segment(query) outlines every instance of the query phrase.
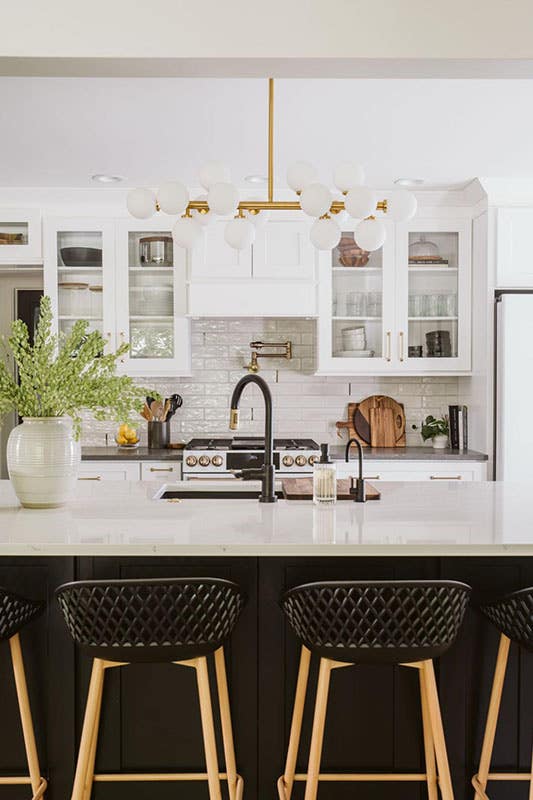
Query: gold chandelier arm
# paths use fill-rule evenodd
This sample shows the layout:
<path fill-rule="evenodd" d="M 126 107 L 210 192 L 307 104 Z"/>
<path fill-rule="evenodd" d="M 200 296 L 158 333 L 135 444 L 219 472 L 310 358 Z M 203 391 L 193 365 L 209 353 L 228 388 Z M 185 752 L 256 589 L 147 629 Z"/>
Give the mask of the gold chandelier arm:
<path fill-rule="evenodd" d="M 238 208 L 241 211 L 245 211 L 278 210 L 283 211 L 288 210 L 301 211 L 300 201 L 249 200 L 251 201 L 240 201 Z M 188 211 L 193 210 L 208 211 L 209 207 L 206 201 L 194 200 L 189 202 L 188 207 Z M 344 209 L 344 202 L 340 201 L 334 201 L 330 209 L 331 213 L 336 214 Z M 376 207 L 377 211 L 387 212 L 387 200 L 385 199 L 377 202 Z"/>

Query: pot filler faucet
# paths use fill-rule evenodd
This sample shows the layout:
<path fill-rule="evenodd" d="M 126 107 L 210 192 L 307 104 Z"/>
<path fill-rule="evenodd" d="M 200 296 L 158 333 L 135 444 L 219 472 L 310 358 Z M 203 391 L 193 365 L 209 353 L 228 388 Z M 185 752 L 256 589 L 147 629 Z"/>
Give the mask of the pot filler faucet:
<path fill-rule="evenodd" d="M 267 503 L 273 503 L 277 501 L 274 489 L 275 468 L 273 462 L 273 422 L 272 399 L 271 393 L 267 383 L 263 378 L 255 374 L 248 374 L 239 380 L 234 389 L 231 400 L 230 430 L 237 430 L 239 422 L 239 405 L 242 392 L 249 383 L 257 384 L 262 393 L 265 405 L 265 447 L 264 464 L 261 469 L 242 469 L 236 476 L 245 479 L 260 479 L 262 483 L 262 489 L 258 502 Z"/>
<path fill-rule="evenodd" d="M 353 495 L 355 502 L 366 502 L 366 497 L 363 474 L 363 452 L 361 444 L 357 439 L 351 438 L 346 445 L 345 456 L 345 460 L 348 464 L 350 461 L 350 448 L 352 443 L 356 444 L 358 448 L 359 468 L 359 477 L 356 479 L 354 487 L 354 477 L 351 478 L 351 483 L 350 494 Z"/>

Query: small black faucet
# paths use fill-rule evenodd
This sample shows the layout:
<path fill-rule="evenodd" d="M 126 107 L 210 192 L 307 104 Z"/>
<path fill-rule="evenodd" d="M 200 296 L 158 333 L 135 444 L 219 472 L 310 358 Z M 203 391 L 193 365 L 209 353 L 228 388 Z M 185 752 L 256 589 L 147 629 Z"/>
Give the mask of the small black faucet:
<path fill-rule="evenodd" d="M 360 442 L 356 438 L 351 438 L 346 445 L 345 456 L 345 460 L 348 464 L 350 461 L 350 448 L 352 443 L 356 444 L 358 448 L 359 468 L 359 477 L 356 479 L 354 487 L 354 477 L 351 478 L 351 483 L 350 494 L 354 496 L 354 502 L 366 502 L 366 495 L 363 474 L 363 450 Z"/>
<path fill-rule="evenodd" d="M 263 378 L 255 374 L 250 374 L 242 377 L 235 386 L 231 400 L 230 430 L 237 430 L 239 421 L 239 403 L 244 388 L 250 383 L 255 383 L 262 392 L 265 404 L 265 447 L 264 464 L 261 469 L 243 469 L 237 476 L 246 479 L 262 479 L 262 491 L 258 502 L 267 503 L 275 503 L 277 499 L 274 489 L 275 477 L 275 468 L 273 462 L 273 420 L 272 397 L 267 383 Z"/>

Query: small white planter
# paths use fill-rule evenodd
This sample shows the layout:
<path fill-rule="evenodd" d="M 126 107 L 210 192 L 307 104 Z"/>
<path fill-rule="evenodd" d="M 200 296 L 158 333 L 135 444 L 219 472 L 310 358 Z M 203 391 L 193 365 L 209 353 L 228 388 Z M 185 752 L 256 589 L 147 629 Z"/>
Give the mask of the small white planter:
<path fill-rule="evenodd" d="M 448 435 L 439 435 L 432 438 L 432 447 L 435 449 L 445 449 L 448 445 Z"/>
<path fill-rule="evenodd" d="M 17 497 L 23 506 L 29 508 L 53 508 L 65 505 L 73 494 L 76 484 L 81 456 L 80 444 L 72 438 L 72 420 L 68 417 L 25 417 L 23 422 L 12 430 L 7 443 L 7 463 L 9 475 Z"/>

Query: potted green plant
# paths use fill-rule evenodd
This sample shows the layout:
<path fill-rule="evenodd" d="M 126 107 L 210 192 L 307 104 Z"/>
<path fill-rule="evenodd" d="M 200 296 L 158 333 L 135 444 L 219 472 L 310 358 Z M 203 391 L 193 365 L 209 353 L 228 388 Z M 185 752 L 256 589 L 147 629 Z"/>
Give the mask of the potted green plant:
<path fill-rule="evenodd" d="M 423 422 L 420 430 L 423 441 L 432 440 L 432 446 L 436 449 L 443 449 L 447 447 L 449 435 L 449 424 L 447 415 L 437 418 L 431 415 L 428 415 Z M 413 426 L 416 430 L 418 426 Z"/>
<path fill-rule="evenodd" d="M 76 483 L 81 454 L 79 442 L 82 411 L 88 410 L 98 419 L 111 419 L 121 422 L 128 420 L 133 412 L 142 408 L 146 390 L 134 384 L 130 377 L 116 374 L 117 362 L 129 348 L 125 343 L 114 353 L 104 353 L 107 342 L 98 331 L 89 332 L 87 321 L 77 321 L 68 335 L 52 333 L 52 314 L 50 297 L 44 296 L 40 304 L 40 317 L 32 345 L 26 324 L 20 320 L 13 321 L 10 336 L 4 340 L 5 357 L 0 359 L 0 417 L 13 410 L 22 417 L 22 423 L 14 428 L 9 437 L 7 447 L 7 460 L 9 475 L 15 491 L 22 505 L 31 508 L 51 508 L 63 505 L 68 501 Z M 17 368 L 18 380 L 14 377 L 14 364 Z"/>

